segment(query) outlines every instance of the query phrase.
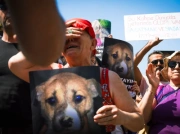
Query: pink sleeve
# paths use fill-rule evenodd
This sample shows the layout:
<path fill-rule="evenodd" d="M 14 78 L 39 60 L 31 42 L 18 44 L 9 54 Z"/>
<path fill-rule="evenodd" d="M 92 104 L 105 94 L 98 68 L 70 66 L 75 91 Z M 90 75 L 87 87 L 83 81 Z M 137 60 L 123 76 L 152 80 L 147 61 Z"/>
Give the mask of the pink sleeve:
<path fill-rule="evenodd" d="M 139 85 L 141 95 L 144 96 L 145 93 L 148 87 L 148 80 L 144 77 L 146 76 L 142 76 L 141 82 L 140 87 Z"/>

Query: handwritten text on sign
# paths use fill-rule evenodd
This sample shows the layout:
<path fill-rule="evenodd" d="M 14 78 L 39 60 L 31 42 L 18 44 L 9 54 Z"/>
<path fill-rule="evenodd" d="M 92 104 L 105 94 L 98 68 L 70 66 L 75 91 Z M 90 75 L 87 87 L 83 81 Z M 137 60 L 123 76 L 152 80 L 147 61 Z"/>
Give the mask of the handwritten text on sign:
<path fill-rule="evenodd" d="M 165 39 L 180 38 L 180 13 L 163 13 L 161 14 L 153 14 L 135 15 L 130 15 L 124 16 L 125 35 L 125 40 L 149 40 L 155 38 L 153 37 L 158 37 L 161 39 Z"/>

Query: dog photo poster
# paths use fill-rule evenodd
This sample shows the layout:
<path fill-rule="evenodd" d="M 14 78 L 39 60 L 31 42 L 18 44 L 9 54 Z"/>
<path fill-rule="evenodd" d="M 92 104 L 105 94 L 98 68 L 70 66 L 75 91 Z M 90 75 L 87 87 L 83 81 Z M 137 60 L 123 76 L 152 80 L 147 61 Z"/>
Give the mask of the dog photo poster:
<path fill-rule="evenodd" d="M 103 19 L 96 19 L 98 20 L 94 20 L 92 23 L 93 30 L 94 30 L 97 42 L 97 44 L 96 49 L 98 53 L 96 55 L 101 61 L 102 59 L 102 55 L 104 47 L 104 38 L 109 36 L 111 33 L 111 21 Z"/>
<path fill-rule="evenodd" d="M 101 94 L 100 77 L 100 68 L 95 66 L 88 66 L 86 67 L 81 67 L 69 68 L 50 70 L 38 71 L 34 71 L 30 72 L 30 80 L 32 105 L 33 134 L 93 134 L 102 134 L 106 133 L 104 126 L 100 126 L 94 122 L 93 118 L 99 108 L 103 106 Z"/>
<path fill-rule="evenodd" d="M 104 46 L 104 48 L 102 60 L 102 65 L 107 68 L 115 72 L 120 76 L 122 80 L 125 84 L 130 94 L 133 98 L 136 96 L 135 92 L 132 92 L 131 89 L 132 86 L 134 81 L 134 77 L 133 60 L 133 49 L 132 45 L 125 41 L 112 38 L 109 38 L 105 37 Z"/>

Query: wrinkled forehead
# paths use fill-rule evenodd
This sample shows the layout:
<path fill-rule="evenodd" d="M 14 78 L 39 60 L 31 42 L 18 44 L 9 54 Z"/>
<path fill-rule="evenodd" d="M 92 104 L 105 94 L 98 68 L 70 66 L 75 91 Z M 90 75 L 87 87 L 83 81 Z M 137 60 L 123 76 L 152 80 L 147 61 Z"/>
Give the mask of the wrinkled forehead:
<path fill-rule="evenodd" d="M 170 59 L 172 60 L 170 61 L 176 61 L 180 62 L 180 53 L 179 53 Z"/>
<path fill-rule="evenodd" d="M 154 54 L 150 56 L 149 59 L 150 62 L 154 60 L 163 59 L 163 55 L 159 54 Z"/>

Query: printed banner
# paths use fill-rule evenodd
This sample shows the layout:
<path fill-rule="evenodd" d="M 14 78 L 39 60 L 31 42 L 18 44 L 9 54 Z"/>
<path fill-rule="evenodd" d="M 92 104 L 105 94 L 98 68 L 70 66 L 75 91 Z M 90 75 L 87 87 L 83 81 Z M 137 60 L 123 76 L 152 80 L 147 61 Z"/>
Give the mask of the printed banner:
<path fill-rule="evenodd" d="M 102 66 L 103 66 L 115 72 L 120 76 L 122 80 L 125 84 L 130 94 L 134 99 L 136 95 L 134 91 L 133 93 L 131 90 L 131 88 L 134 82 L 134 78 L 133 55 L 133 49 L 132 45 L 125 41 L 116 39 L 110 38 L 105 37 L 104 48 L 102 60 Z"/>
<path fill-rule="evenodd" d="M 101 19 L 96 19 L 98 20 L 94 20 L 92 23 L 92 26 L 95 32 L 97 42 L 97 46 L 96 48 L 98 52 L 96 55 L 101 61 L 102 59 L 102 55 L 104 47 L 104 38 L 109 36 L 111 32 L 111 22 L 109 20 Z"/>
<path fill-rule="evenodd" d="M 151 14 L 133 15 L 128 15 L 124 16 L 124 21 L 125 35 L 125 39 L 126 41 L 135 40 L 148 40 L 156 38 L 154 37 L 158 37 L 161 39 L 169 39 L 180 38 L 180 13 L 163 13 L 159 14 Z"/>
<path fill-rule="evenodd" d="M 102 101 L 100 83 L 100 72 L 99 67 L 92 66 L 90 67 L 82 67 L 61 69 L 40 71 L 36 71 L 30 72 L 31 97 L 32 101 L 33 126 L 33 134 L 91 134 L 101 134 L 105 133 L 105 126 L 100 126 L 94 122 L 93 118 L 96 112 L 102 105 Z"/>

